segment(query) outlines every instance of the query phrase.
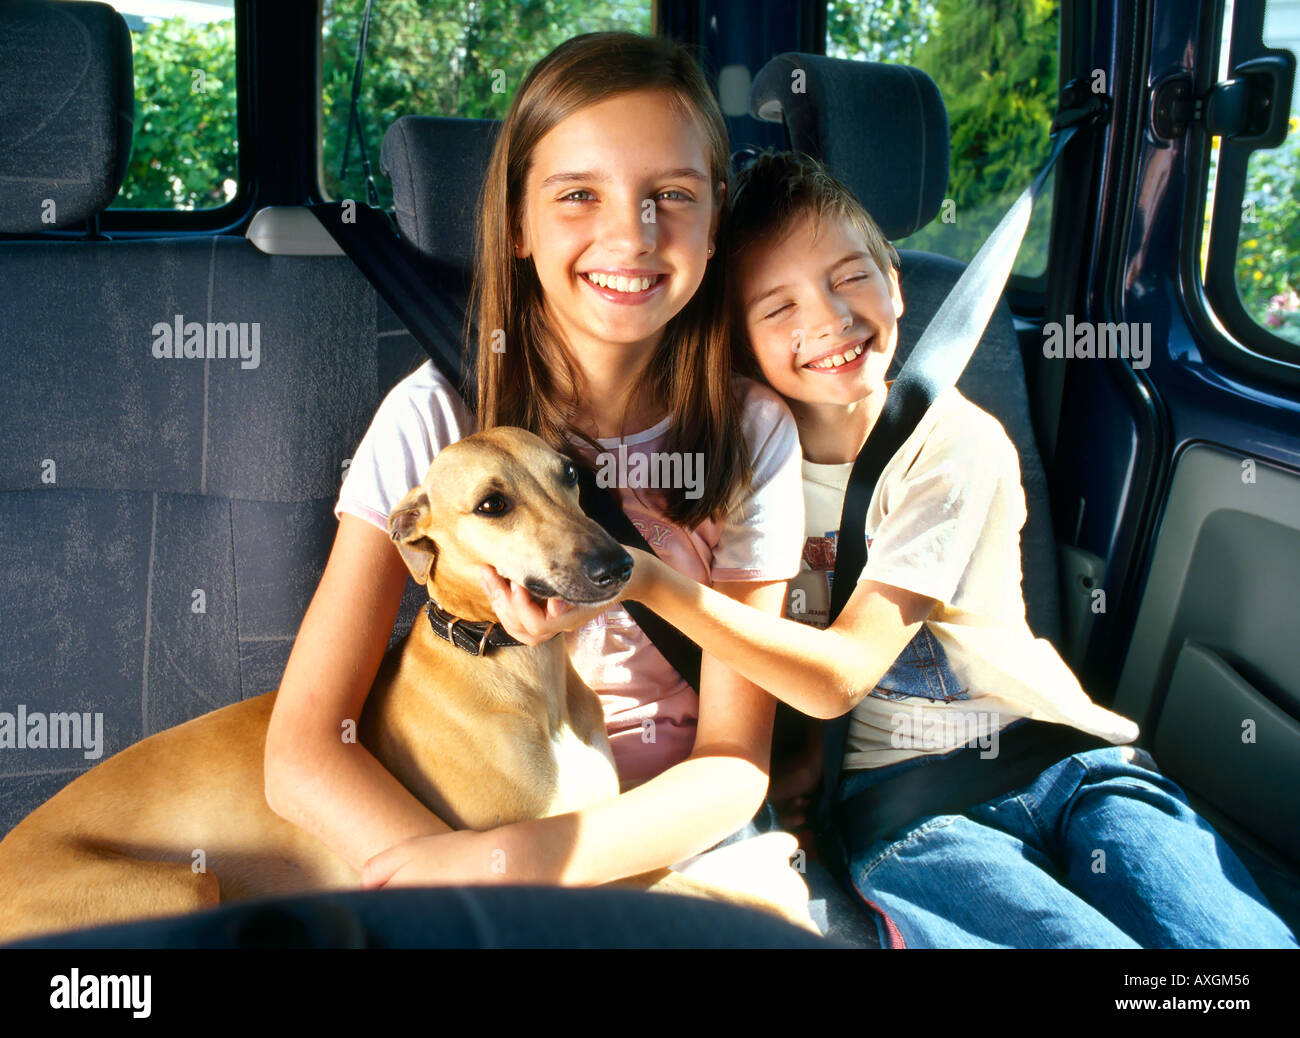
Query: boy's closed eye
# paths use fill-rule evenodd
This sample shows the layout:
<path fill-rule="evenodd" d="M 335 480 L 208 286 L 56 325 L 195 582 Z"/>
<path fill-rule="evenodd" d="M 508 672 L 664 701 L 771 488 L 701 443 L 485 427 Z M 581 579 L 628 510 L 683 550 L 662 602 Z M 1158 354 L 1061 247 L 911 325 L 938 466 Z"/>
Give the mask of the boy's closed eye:
<path fill-rule="evenodd" d="M 753 309 L 759 315 L 758 319 L 765 322 L 780 320 L 791 316 L 799 306 L 794 299 L 777 296 L 773 299 L 775 292 L 769 292 L 757 301 Z M 871 271 L 859 268 L 843 273 L 833 273 L 831 280 L 833 289 L 837 291 L 851 291 L 871 279 Z M 837 267 L 856 260 L 856 256 L 853 260 L 842 261 Z"/>

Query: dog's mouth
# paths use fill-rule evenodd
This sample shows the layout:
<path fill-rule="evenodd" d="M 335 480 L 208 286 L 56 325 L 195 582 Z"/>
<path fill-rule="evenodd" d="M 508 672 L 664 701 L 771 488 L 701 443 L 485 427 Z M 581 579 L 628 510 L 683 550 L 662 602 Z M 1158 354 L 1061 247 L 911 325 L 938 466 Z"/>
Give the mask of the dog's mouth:
<path fill-rule="evenodd" d="M 541 604 L 547 599 L 556 598 L 576 606 L 596 606 L 614 603 L 626 582 L 621 580 L 614 586 L 598 588 L 590 587 L 584 589 L 573 587 L 560 589 L 539 578 L 532 577 L 522 583 L 525 588 Z"/>
<path fill-rule="evenodd" d="M 562 597 L 552 586 L 538 578 L 530 577 L 524 583 L 525 588 L 536 598 L 543 599 L 555 597 Z"/>

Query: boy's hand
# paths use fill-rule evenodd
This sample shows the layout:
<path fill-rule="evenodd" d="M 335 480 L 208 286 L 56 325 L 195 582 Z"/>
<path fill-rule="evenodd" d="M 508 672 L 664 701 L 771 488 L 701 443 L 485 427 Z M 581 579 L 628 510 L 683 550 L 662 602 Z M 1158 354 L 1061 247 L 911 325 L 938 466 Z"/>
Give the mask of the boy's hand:
<path fill-rule="evenodd" d="M 536 646 L 563 632 L 575 630 L 607 610 L 612 603 L 608 602 L 594 606 L 578 606 L 558 598 L 536 601 L 525 587 L 501 577 L 493 567 L 485 565 L 482 569 L 483 586 L 498 620 L 507 633 L 525 645 Z"/>

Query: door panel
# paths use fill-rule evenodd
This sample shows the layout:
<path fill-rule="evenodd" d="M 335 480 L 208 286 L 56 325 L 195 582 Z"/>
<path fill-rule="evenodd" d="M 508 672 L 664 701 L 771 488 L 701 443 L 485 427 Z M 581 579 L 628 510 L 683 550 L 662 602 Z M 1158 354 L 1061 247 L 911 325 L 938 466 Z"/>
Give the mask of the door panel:
<path fill-rule="evenodd" d="M 1115 705 L 1120 712 L 1138 721 L 1163 770 L 1300 866 L 1300 800 L 1292 793 L 1300 784 L 1300 643 L 1295 623 L 1300 596 L 1300 476 L 1215 447 L 1195 445 L 1180 455 Z"/>

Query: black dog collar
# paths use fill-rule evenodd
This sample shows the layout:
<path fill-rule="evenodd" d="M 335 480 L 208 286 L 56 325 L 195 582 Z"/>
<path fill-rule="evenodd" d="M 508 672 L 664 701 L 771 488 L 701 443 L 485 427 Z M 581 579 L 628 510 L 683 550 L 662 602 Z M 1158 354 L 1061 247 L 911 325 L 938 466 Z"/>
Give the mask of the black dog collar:
<path fill-rule="evenodd" d="M 497 622 L 469 622 L 445 612 L 430 598 L 426 611 L 431 627 L 436 635 L 473 656 L 485 656 L 489 648 L 517 646 L 524 644 L 511 637 Z"/>

